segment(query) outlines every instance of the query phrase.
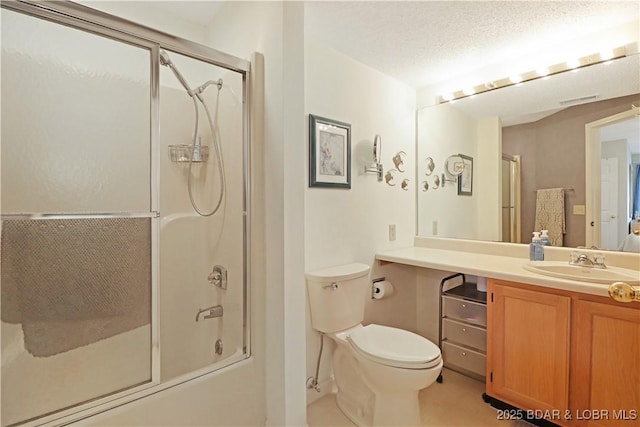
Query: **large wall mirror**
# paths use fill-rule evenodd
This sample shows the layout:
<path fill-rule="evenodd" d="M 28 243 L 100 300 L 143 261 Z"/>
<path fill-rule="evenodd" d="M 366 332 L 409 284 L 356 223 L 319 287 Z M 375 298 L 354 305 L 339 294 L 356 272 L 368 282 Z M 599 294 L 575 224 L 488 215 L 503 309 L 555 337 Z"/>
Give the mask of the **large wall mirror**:
<path fill-rule="evenodd" d="M 640 106 L 640 58 L 635 43 L 622 58 L 496 90 L 418 110 L 417 155 L 417 231 L 419 236 L 525 243 L 529 243 L 536 224 L 539 189 L 562 189 L 564 200 L 564 232 L 558 245 L 569 247 L 594 246 L 617 251 L 627 236 L 633 214 L 631 189 L 634 178 L 634 165 L 640 163 L 640 122 L 637 112 L 632 113 L 632 105 Z M 460 192 L 456 177 L 449 176 L 445 171 L 447 158 L 461 154 L 473 159 L 472 192 Z M 599 156 L 593 169 L 586 166 L 588 156 Z M 444 185 L 434 190 L 430 181 L 438 177 Z M 435 171 L 426 170 L 429 157 L 435 162 Z M 591 125 L 590 138 L 586 137 L 585 126 Z M 587 149 L 587 139 L 598 147 Z M 613 231 L 617 232 L 615 238 L 607 238 Z M 598 234 L 607 229 L 605 238 Z"/>

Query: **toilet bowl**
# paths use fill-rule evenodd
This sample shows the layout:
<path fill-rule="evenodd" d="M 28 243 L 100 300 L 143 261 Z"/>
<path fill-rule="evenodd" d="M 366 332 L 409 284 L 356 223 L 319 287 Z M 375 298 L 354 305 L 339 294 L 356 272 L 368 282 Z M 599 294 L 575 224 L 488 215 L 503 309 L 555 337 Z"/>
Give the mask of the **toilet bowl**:
<path fill-rule="evenodd" d="M 307 280 L 313 328 L 324 333 L 336 343 L 332 364 L 337 388 L 336 400 L 339 408 L 351 421 L 360 426 L 420 425 L 420 414 L 418 392 L 435 382 L 442 368 L 441 350 L 433 343 L 421 336 L 405 330 L 374 324 L 363 326 L 364 305 L 368 292 L 368 266 L 361 264 L 351 264 L 307 273 Z"/>

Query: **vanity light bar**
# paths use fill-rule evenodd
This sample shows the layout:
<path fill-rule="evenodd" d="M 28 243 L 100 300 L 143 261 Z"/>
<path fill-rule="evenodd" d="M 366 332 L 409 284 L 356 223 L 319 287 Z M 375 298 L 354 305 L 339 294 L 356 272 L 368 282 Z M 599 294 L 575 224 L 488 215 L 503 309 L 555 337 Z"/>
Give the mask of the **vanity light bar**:
<path fill-rule="evenodd" d="M 544 79 L 556 74 L 567 72 L 621 58 L 626 56 L 626 48 L 623 46 L 608 51 L 606 53 L 598 53 L 560 63 L 547 67 L 543 67 L 536 71 L 531 71 L 523 73 L 519 75 L 500 79 L 473 87 L 447 94 L 438 96 L 437 100 L 439 104 L 450 102 L 478 94 L 538 79 Z"/>

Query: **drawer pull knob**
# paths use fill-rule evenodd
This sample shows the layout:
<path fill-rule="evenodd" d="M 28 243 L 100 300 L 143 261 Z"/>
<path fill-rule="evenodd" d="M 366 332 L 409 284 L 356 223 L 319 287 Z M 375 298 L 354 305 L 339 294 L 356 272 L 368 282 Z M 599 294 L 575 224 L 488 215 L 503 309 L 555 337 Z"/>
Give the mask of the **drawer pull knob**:
<path fill-rule="evenodd" d="M 462 352 L 462 356 L 466 356 L 466 352 Z"/>
<path fill-rule="evenodd" d="M 462 331 L 465 332 L 467 331 L 466 328 L 462 328 Z"/>
<path fill-rule="evenodd" d="M 462 304 L 462 307 L 465 308 L 466 308 L 466 304 Z"/>

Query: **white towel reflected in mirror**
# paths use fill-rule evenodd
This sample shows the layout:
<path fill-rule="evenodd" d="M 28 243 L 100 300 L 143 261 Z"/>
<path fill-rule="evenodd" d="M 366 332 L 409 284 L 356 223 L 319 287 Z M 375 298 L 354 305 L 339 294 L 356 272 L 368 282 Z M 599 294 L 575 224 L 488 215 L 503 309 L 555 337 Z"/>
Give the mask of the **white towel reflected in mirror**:
<path fill-rule="evenodd" d="M 625 252 L 633 252 L 640 253 L 640 231 L 637 235 L 635 231 L 628 235 L 623 241 L 618 250 Z"/>

